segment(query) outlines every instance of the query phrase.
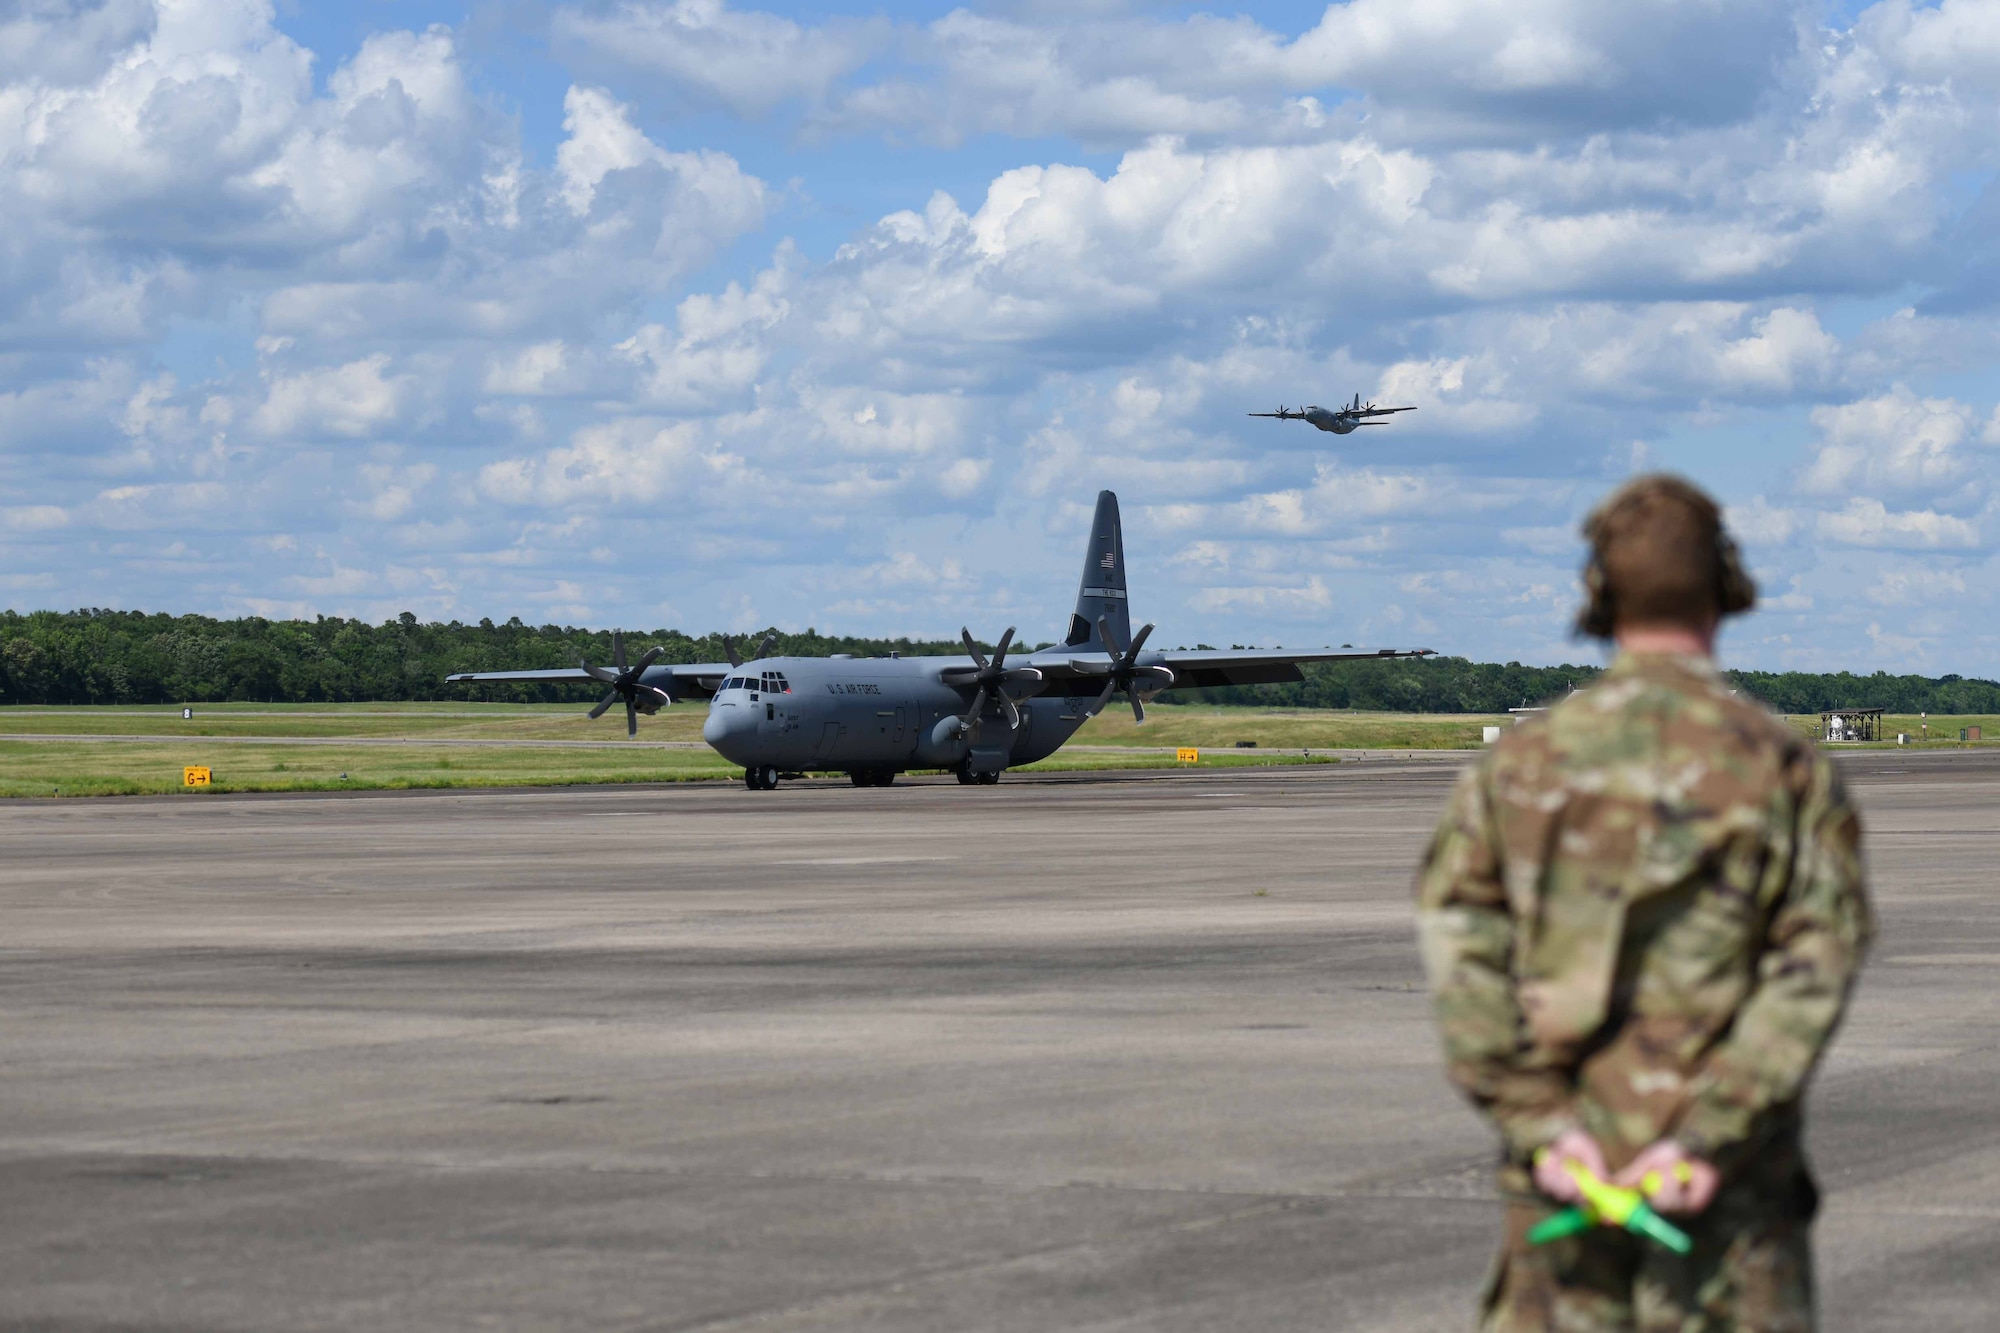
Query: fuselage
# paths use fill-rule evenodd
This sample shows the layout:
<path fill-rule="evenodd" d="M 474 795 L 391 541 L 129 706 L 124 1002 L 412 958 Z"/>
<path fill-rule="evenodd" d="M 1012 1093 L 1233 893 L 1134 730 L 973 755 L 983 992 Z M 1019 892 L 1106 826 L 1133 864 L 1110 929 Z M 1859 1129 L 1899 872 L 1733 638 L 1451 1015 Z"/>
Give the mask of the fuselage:
<path fill-rule="evenodd" d="M 973 737 L 960 737 L 949 721 L 967 707 L 966 693 L 939 680 L 943 668 L 972 666 L 966 657 L 826 658 L 768 658 L 733 669 L 710 702 L 703 738 L 725 758 L 748 769 L 768 765 L 787 771 L 953 767 L 969 756 L 994 768 L 1013 767 L 1047 757 L 1063 745 L 1083 723 L 1099 688 L 1089 680 L 1074 683 L 1078 696 L 1045 694 L 1017 701 L 1022 723 L 1017 729 L 992 705 Z M 1010 664 L 1032 665 L 1033 657 L 1009 658 Z"/>
<path fill-rule="evenodd" d="M 1351 433 L 1358 425 L 1357 419 L 1344 413 L 1332 412 L 1322 408 L 1314 407 L 1308 409 L 1304 414 L 1304 419 L 1319 429 L 1341 435 Z"/>

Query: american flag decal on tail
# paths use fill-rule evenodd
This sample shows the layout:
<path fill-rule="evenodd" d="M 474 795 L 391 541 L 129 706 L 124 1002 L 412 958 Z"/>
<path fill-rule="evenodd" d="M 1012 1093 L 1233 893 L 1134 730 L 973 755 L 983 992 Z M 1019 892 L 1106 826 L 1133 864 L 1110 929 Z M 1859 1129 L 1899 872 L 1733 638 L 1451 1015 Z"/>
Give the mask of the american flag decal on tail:
<path fill-rule="evenodd" d="M 1108 570 L 1115 568 L 1115 553 L 1106 551 L 1101 557 L 1100 562 L 1100 568 Z"/>

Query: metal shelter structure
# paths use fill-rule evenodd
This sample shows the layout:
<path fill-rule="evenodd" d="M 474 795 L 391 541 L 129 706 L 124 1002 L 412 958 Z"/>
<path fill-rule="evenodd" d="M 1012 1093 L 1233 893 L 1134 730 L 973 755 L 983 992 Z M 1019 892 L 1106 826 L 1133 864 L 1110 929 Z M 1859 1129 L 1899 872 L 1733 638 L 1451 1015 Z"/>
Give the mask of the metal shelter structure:
<path fill-rule="evenodd" d="M 1881 723 L 1885 709 L 1878 708 L 1850 708 L 1825 710 L 1820 715 L 1820 739 L 1828 741 L 1879 741 L 1881 737 Z"/>

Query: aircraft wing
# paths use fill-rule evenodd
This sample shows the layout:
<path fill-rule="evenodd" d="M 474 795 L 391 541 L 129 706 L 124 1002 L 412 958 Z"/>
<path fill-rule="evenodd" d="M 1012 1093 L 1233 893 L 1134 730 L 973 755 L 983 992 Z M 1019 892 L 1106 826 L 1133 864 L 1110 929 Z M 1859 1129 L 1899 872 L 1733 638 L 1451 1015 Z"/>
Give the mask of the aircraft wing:
<path fill-rule="evenodd" d="M 1424 648 L 1364 650 L 1338 649 L 1311 650 L 1261 649 L 1144 651 L 1139 658 L 1141 666 L 1163 666 L 1174 673 L 1173 688 L 1197 688 L 1296 682 L 1303 679 L 1302 663 L 1353 660 L 1377 660 L 1434 655 L 1435 650 Z M 1107 653 L 1097 652 L 1059 656 L 1055 653 L 1035 656 L 1033 663 L 1050 682 L 1103 678 L 1112 663 Z"/>
<path fill-rule="evenodd" d="M 1400 412 L 1416 410 L 1415 406 L 1407 406 L 1383 408 L 1373 406 L 1361 409 L 1348 411 L 1348 415 L 1361 417 L 1384 416 Z"/>
<path fill-rule="evenodd" d="M 717 685 L 735 669 L 726 663 L 696 663 L 692 664 L 658 664 L 647 669 L 642 681 L 654 684 L 662 674 L 672 677 L 671 697 L 676 700 L 691 698 L 700 699 L 712 696 Z M 597 685 L 605 683 L 578 667 L 523 671 L 465 672 L 448 675 L 445 683 L 543 683 Z"/>
<path fill-rule="evenodd" d="M 1165 666 L 1175 674 L 1174 688 L 1195 688 L 1294 682 L 1304 679 L 1299 665 L 1310 662 L 1417 657 L 1433 655 L 1434 649 L 1385 649 L 1361 651 L 1342 649 L 1306 650 L 1164 650 L 1156 654 L 1141 654 L 1141 663 Z"/>
<path fill-rule="evenodd" d="M 545 670 L 455 673 L 446 677 L 446 683 L 498 682 L 559 683 L 591 683 L 596 679 L 580 668 L 557 668 Z"/>

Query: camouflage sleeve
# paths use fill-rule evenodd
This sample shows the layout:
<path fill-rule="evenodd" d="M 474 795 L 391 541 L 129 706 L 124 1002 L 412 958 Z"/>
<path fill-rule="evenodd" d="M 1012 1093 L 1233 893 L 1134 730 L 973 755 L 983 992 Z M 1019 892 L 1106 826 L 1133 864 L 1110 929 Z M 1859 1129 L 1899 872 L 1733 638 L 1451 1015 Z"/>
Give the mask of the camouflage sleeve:
<path fill-rule="evenodd" d="M 1572 1084 L 1566 1072 L 1536 1066 L 1512 972 L 1515 927 L 1504 888 L 1499 840 L 1493 823 L 1484 765 L 1462 778 L 1432 840 L 1418 879 L 1418 927 L 1422 953 L 1442 1037 L 1448 1077 L 1497 1124 L 1510 1149 L 1522 1158 L 1578 1123 L 1571 1112 Z"/>
<path fill-rule="evenodd" d="M 1762 1114 L 1797 1099 L 1841 1017 L 1874 925 L 1865 885 L 1859 821 L 1829 760 L 1817 756 L 1800 810 L 1790 880 L 1769 924 L 1755 987 L 1725 1039 L 1714 1049 L 1692 1083 L 1693 1099 L 1672 1134 L 1692 1154 L 1716 1161 L 1749 1144 Z"/>

